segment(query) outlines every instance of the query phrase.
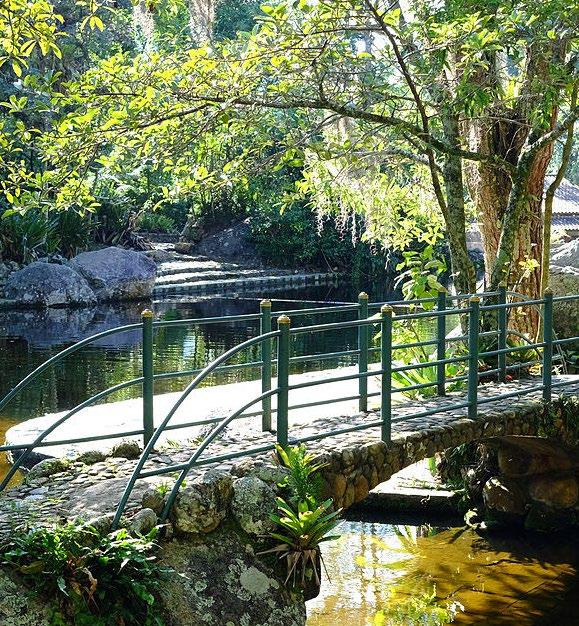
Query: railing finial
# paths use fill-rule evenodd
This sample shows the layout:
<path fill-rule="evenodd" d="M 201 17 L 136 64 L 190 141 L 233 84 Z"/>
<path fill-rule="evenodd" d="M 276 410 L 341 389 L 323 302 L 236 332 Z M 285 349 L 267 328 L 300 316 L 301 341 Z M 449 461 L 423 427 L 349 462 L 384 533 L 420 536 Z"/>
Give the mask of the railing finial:
<path fill-rule="evenodd" d="M 277 318 L 277 321 L 278 325 L 281 324 L 285 324 L 289 325 L 291 322 L 290 318 L 287 315 L 283 314 Z"/>
<path fill-rule="evenodd" d="M 384 304 L 381 308 L 381 313 L 383 314 L 387 314 L 392 315 L 394 311 L 393 307 L 392 306 L 388 304 Z"/>
<path fill-rule="evenodd" d="M 364 292 L 366 291 L 361 291 L 358 296 L 358 299 L 361 300 L 368 300 L 369 298 L 368 293 Z"/>
<path fill-rule="evenodd" d="M 260 305 L 261 308 L 271 308 L 272 304 L 271 300 L 266 298 L 261 300 Z"/>
<path fill-rule="evenodd" d="M 141 313 L 141 317 L 144 318 L 151 318 L 155 315 L 154 314 L 152 310 L 147 308 L 148 309 L 144 309 Z"/>

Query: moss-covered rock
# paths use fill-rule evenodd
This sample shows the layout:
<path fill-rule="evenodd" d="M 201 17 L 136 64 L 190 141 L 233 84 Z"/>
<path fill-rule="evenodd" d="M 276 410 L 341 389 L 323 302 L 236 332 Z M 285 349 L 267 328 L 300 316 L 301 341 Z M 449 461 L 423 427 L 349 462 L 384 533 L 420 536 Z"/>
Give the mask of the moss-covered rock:
<path fill-rule="evenodd" d="M 160 553 L 160 565 L 168 568 L 169 572 L 160 587 L 160 599 L 164 619 L 167 626 L 278 626 L 304 626 L 306 621 L 305 605 L 301 593 L 286 588 L 280 575 L 266 564 L 263 558 L 256 555 L 255 543 L 228 525 L 198 540 L 191 538 L 184 540 L 180 539 L 164 544 Z"/>
<path fill-rule="evenodd" d="M 231 505 L 232 513 L 244 531 L 254 535 L 265 535 L 274 530 L 276 526 L 269 515 L 275 511 L 275 492 L 271 487 L 257 477 L 248 476 L 237 480 L 233 483 L 233 499 Z"/>
<path fill-rule="evenodd" d="M 51 607 L 48 599 L 42 598 L 28 588 L 16 573 L 5 568 L 0 568 L 0 625 L 5 626 L 51 626 L 50 617 L 55 607 Z"/>
<path fill-rule="evenodd" d="M 27 476 L 27 480 L 31 482 L 38 478 L 47 477 L 62 472 L 64 472 L 70 469 L 72 464 L 70 460 L 63 458 L 48 458 L 43 460 L 31 469 Z"/>
<path fill-rule="evenodd" d="M 172 509 L 171 516 L 176 530 L 181 533 L 209 533 L 216 529 L 222 521 L 226 518 L 233 493 L 232 485 L 233 480 L 230 474 L 213 470 L 209 470 L 180 492 Z"/>

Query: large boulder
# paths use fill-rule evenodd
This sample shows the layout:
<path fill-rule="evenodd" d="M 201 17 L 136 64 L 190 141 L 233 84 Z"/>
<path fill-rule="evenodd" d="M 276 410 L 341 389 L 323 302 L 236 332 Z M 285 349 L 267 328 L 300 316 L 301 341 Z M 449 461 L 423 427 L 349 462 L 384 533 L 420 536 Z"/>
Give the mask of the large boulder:
<path fill-rule="evenodd" d="M 58 608 L 48 598 L 42 597 L 15 571 L 0 566 L 0 625 L 5 626 L 49 626 L 54 623 L 51 618 Z"/>
<path fill-rule="evenodd" d="M 306 620 L 305 604 L 301 593 L 284 584 L 285 572 L 283 565 L 277 569 L 271 568 L 277 559 L 260 556 L 259 549 L 254 542 L 244 539 L 243 535 L 230 528 L 223 528 L 201 539 L 181 539 L 163 544 L 160 553 L 160 564 L 168 573 L 159 588 L 159 602 L 164 623 L 168 626 L 305 626 Z"/>
<path fill-rule="evenodd" d="M 557 247 L 551 257 L 549 284 L 555 296 L 561 296 L 579 293 L 579 238 Z M 557 303 L 554 309 L 554 323 L 556 332 L 560 338 L 576 336 L 579 325 L 579 302 L 575 301 Z"/>
<path fill-rule="evenodd" d="M 24 306 L 47 307 L 70 306 L 88 306 L 96 304 L 96 296 L 85 278 L 69 267 L 58 264 L 39 262 L 34 262 L 22 269 L 11 274 L 6 283 L 4 290 L 5 298 L 15 301 Z"/>
<path fill-rule="evenodd" d="M 248 219 L 205 237 L 198 243 L 194 249 L 194 253 L 214 258 L 219 258 L 234 261 L 241 261 L 247 263 L 258 264 L 260 260 L 255 246 L 251 240 L 251 227 Z"/>
<path fill-rule="evenodd" d="M 69 265 L 89 282 L 96 294 L 99 301 L 112 301 L 145 299 L 150 297 L 154 286 L 156 273 L 156 264 L 147 254 L 115 247 L 100 250 L 81 253 L 71 260 Z"/>

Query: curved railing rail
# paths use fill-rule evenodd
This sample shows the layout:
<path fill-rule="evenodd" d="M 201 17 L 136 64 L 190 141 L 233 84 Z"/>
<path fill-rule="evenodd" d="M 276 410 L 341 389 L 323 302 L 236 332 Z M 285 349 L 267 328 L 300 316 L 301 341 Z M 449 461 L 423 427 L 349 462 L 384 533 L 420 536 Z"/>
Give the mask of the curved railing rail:
<path fill-rule="evenodd" d="M 142 322 L 104 331 L 66 348 L 34 370 L 0 401 L 0 409 L 48 369 L 76 351 L 110 335 L 140 329 L 142 333 L 142 376 L 105 389 L 66 412 L 31 442 L 0 446 L 0 452 L 18 452 L 10 471 L 0 484 L 0 492 L 36 449 L 51 446 L 132 436 L 144 436 L 144 450 L 128 482 L 115 516 L 115 524 L 119 523 L 137 479 L 179 472 L 169 495 L 162 518 L 166 517 L 184 479 L 194 467 L 266 451 L 278 443 L 286 446 L 289 436 L 288 413 L 293 410 L 340 402 L 357 400 L 360 412 L 367 412 L 369 398 L 380 396 L 380 418 L 307 436 L 303 442 L 380 426 L 383 441 L 391 438 L 391 425 L 402 419 L 409 421 L 438 412 L 467 407 L 469 417 L 476 417 L 478 404 L 521 395 L 521 390 L 479 399 L 477 391 L 481 377 L 494 377 L 505 384 L 510 372 L 541 364 L 542 384 L 527 388 L 526 392 L 541 391 L 546 400 L 550 399 L 552 388 L 558 384 L 552 381 L 553 362 L 561 358 L 555 351 L 579 338 L 556 339 L 552 325 L 553 307 L 560 303 L 579 300 L 579 295 L 554 298 L 548 291 L 543 298 L 531 300 L 502 286 L 496 291 L 472 295 L 453 296 L 441 291 L 436 298 L 369 304 L 367 294 L 361 294 L 358 303 L 278 312 L 278 330 L 272 330 L 271 301 L 262 300 L 260 313 L 212 318 L 155 321 L 150 311 L 144 311 Z M 153 368 L 154 330 L 168 327 L 258 321 L 260 333 L 229 350 L 201 369 L 156 373 Z M 214 373 L 253 368 L 261 371 L 261 393 L 227 416 L 171 423 L 175 414 L 192 392 Z M 142 427 L 119 433 L 96 433 L 75 439 L 49 440 L 50 435 L 77 413 L 121 390 L 136 385 L 143 386 Z M 186 462 L 148 470 L 146 464 L 162 434 L 169 431 L 205 425 L 213 426 Z M 440 408 L 417 412 L 400 419 L 392 416 L 392 395 L 436 387 L 436 395 L 445 396 L 450 383 L 466 383 L 466 398 Z M 204 455 L 207 449 L 234 420 L 261 416 L 261 430 L 271 434 L 271 441 L 255 447 L 210 456 Z M 356 349 L 300 355 L 293 355 L 292 342 L 296 336 L 349 330 L 358 332 Z M 289 385 L 290 367 L 302 363 L 343 358 L 352 360 L 358 368 L 352 373 L 332 375 Z M 154 426 L 153 401 L 155 381 L 173 378 L 192 378 L 158 426 Z M 358 380 L 357 394 L 289 404 L 291 393 L 325 384 L 340 383 Z M 510 311 L 533 306 L 542 315 L 542 341 L 532 341 L 508 326 Z M 434 339 L 394 344 L 394 324 L 427 321 L 435 326 Z M 356 314 L 356 319 L 290 327 L 290 320 L 313 316 L 330 316 L 337 313 Z M 396 385 L 392 376 L 427 369 L 436 373 L 433 380 L 414 384 Z M 432 357 L 421 362 L 402 363 L 394 357 L 397 352 L 415 348 L 434 349 Z M 240 363 L 228 362 L 251 347 L 259 347 L 261 359 Z M 448 317 L 462 318 L 466 334 L 448 335 Z M 508 365 L 506 357 L 533 351 L 533 358 Z M 495 323 L 490 331 L 487 322 L 484 332 L 480 329 L 481 317 L 490 312 Z M 447 377 L 447 366 L 462 363 L 464 373 Z M 369 377 L 380 378 L 380 391 L 368 392 Z M 482 359 L 495 361 L 496 367 L 479 372 L 479 363 Z M 379 331 L 380 346 L 371 346 L 370 333 L 375 326 Z M 447 355 L 449 345 L 459 345 L 464 353 Z M 524 345 L 508 345 L 509 335 L 525 340 Z M 404 308 L 401 314 L 393 316 L 393 308 Z M 487 348 L 481 348 L 481 340 L 488 340 Z M 276 430 L 271 426 L 274 413 L 276 417 Z M 271 401 L 274 396 L 278 399 L 275 409 Z M 272 382 L 275 368 L 277 376 L 276 385 Z M 273 354 L 274 340 L 277 344 L 277 354 Z M 248 411 L 259 404 L 259 410 Z"/>

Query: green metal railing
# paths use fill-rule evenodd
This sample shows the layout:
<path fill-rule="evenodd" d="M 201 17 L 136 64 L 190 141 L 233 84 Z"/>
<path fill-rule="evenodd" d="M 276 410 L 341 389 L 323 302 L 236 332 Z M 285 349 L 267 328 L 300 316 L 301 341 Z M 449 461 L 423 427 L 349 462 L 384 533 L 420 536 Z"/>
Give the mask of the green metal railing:
<path fill-rule="evenodd" d="M 553 387 L 562 383 L 552 381 L 553 363 L 561 360 L 561 346 L 576 341 L 579 337 L 559 340 L 553 334 L 553 308 L 560 302 L 573 300 L 579 302 L 579 295 L 556 298 L 548 291 L 542 299 L 530 300 L 501 286 L 497 291 L 457 297 L 441 291 L 436 298 L 371 304 L 363 292 L 357 303 L 277 312 L 277 330 L 272 330 L 271 301 L 263 300 L 256 314 L 186 320 L 154 321 L 152 311 L 143 311 L 142 322 L 105 331 L 70 346 L 41 365 L 18 384 L 0 402 L 0 410 L 48 369 L 75 352 L 106 336 L 138 329 L 142 332 L 142 376 L 113 386 L 95 395 L 68 411 L 31 442 L 0 446 L 0 452 L 18 453 L 7 476 L 0 483 L 1 492 L 19 468 L 25 465 L 34 450 L 49 446 L 138 436 L 143 438 L 144 450 L 127 485 L 113 522 L 118 526 L 137 479 L 179 473 L 161 518 L 165 519 L 183 481 L 192 468 L 256 454 L 273 449 L 276 443 L 286 445 L 292 439 L 289 416 L 292 410 L 348 401 L 357 401 L 361 412 L 367 412 L 369 397 L 380 397 L 380 417 L 356 425 L 330 429 L 300 438 L 304 442 L 379 427 L 383 441 L 390 442 L 393 424 L 464 407 L 470 418 L 476 419 L 479 405 L 541 390 L 544 399 L 550 401 Z M 223 322 L 259 323 L 258 334 L 227 351 L 202 369 L 159 373 L 154 372 L 154 334 L 157 329 L 179 326 L 208 325 Z M 260 370 L 261 393 L 224 418 L 208 418 L 174 424 L 170 421 L 187 398 L 213 374 L 241 369 Z M 96 432 L 90 436 L 65 440 L 46 439 L 59 427 L 80 411 L 122 389 L 142 385 L 142 427 L 129 431 L 105 434 Z M 165 432 L 205 425 L 213 426 L 187 462 L 149 469 L 145 466 L 161 435 Z M 261 417 L 261 428 L 268 443 L 210 456 L 202 454 L 234 420 Z M 466 397 L 457 397 L 455 402 L 400 417 L 393 416 L 393 395 L 435 387 L 437 396 L 446 396 L 449 383 L 466 382 Z M 542 366 L 542 384 L 481 399 L 478 395 L 481 374 L 506 383 L 508 372 L 538 364 Z M 295 338 L 300 335 L 315 335 L 348 330 L 357 333 L 356 349 L 301 355 L 293 355 Z M 522 345 L 508 345 L 508 336 L 523 337 L 508 327 L 509 312 L 522 308 L 538 309 L 543 318 L 543 336 L 540 342 L 527 341 Z M 298 364 L 345 358 L 353 360 L 357 366 L 355 373 L 337 375 L 291 384 L 291 369 Z M 194 377 L 156 428 L 154 417 L 154 381 Z M 353 380 L 358 380 L 356 395 L 291 404 L 292 391 Z M 414 321 L 434 323 L 434 339 L 394 344 L 396 325 Z M 433 367 L 437 376 L 430 382 L 398 386 L 393 385 L 393 374 L 406 372 Z M 395 358 L 397 352 L 413 348 L 432 348 L 435 360 L 400 365 Z M 303 317 L 320 316 L 328 318 L 337 313 L 346 314 L 355 319 L 306 325 L 298 324 Z M 538 358 L 507 366 L 507 356 L 528 350 L 535 351 Z M 237 363 L 229 362 L 251 348 L 259 348 L 260 360 Z M 447 335 L 449 317 L 458 317 L 468 334 Z M 467 372 L 451 378 L 446 375 L 446 366 L 462 362 Z M 481 372 L 479 366 L 481 359 L 496 359 L 497 367 Z M 380 377 L 380 391 L 368 393 L 368 378 Z M 464 345 L 464 354 L 446 356 L 449 344 Z M 481 339 L 489 339 L 498 347 L 493 350 L 481 350 Z M 494 320 L 494 328 L 481 332 L 481 320 L 486 318 Z M 380 346 L 371 346 L 370 337 L 378 331 Z M 271 406 L 274 395 L 278 401 L 276 407 Z M 403 314 L 393 314 L 400 307 Z"/>

